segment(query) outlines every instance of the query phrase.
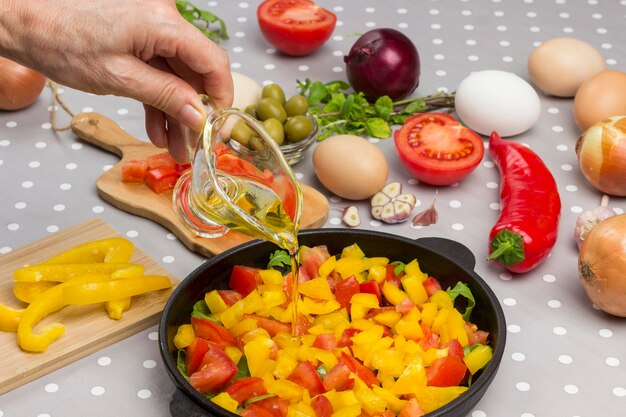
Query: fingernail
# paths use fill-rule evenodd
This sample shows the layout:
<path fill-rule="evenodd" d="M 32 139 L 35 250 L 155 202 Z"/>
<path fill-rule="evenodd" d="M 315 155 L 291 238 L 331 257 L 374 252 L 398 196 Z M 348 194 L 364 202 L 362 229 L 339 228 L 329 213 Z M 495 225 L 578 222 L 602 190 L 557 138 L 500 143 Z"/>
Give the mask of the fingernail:
<path fill-rule="evenodd" d="M 201 131 L 204 121 L 203 115 L 196 108 L 189 104 L 186 104 L 181 110 L 178 115 L 178 119 L 186 125 L 196 131 Z"/>

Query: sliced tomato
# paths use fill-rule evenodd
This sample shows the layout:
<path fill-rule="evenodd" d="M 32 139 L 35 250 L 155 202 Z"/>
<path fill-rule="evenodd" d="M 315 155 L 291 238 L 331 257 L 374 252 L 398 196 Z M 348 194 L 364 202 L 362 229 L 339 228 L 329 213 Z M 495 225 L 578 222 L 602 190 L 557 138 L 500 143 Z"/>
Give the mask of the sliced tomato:
<path fill-rule="evenodd" d="M 337 346 L 337 340 L 335 334 L 331 333 L 321 333 L 316 336 L 313 343 L 313 347 L 321 349 L 330 351 L 334 350 Z"/>
<path fill-rule="evenodd" d="M 342 308 L 346 308 L 349 312 L 350 306 L 350 301 L 353 295 L 359 293 L 359 284 L 355 277 L 353 275 L 347 279 L 345 279 L 338 283 L 335 290 L 335 297 L 336 301 L 340 304 Z"/>
<path fill-rule="evenodd" d="M 291 334 L 291 324 L 282 322 L 278 320 L 263 316 L 259 315 L 251 314 L 247 314 L 244 316 L 257 320 L 257 326 L 264 329 L 268 332 L 271 337 L 273 337 L 280 333 L 284 333 Z"/>
<path fill-rule="evenodd" d="M 264 407 L 256 402 L 249 405 L 241 411 L 240 415 L 243 417 L 278 417 L 271 410 Z"/>
<path fill-rule="evenodd" d="M 236 338 L 223 326 L 208 320 L 197 317 L 192 317 L 191 322 L 195 335 L 199 337 L 213 342 L 222 349 L 228 346 L 235 346 L 237 342 Z"/>
<path fill-rule="evenodd" d="M 127 182 L 143 182 L 147 173 L 148 169 L 148 162 L 145 160 L 131 160 L 122 164 L 122 181 Z"/>
<path fill-rule="evenodd" d="M 209 350 L 209 346 L 210 342 L 202 338 L 196 337 L 190 345 L 186 349 L 186 368 L 185 370 L 187 375 L 191 375 L 198 370 L 206 352 Z"/>
<path fill-rule="evenodd" d="M 341 352 L 341 358 L 346 364 L 352 373 L 356 374 L 370 389 L 374 385 L 378 385 L 379 381 L 377 377 L 372 370 L 369 369 L 356 359 L 344 352 Z"/>
<path fill-rule="evenodd" d="M 319 395 L 324 392 L 324 386 L 320 377 L 312 363 L 308 361 L 304 361 L 299 363 L 289 376 L 288 380 L 294 382 L 308 390 L 311 396 Z"/>
<path fill-rule="evenodd" d="M 308 0 L 266 0 L 257 7 L 257 17 L 262 34 L 268 42 L 287 55 L 296 56 L 309 55 L 323 45 L 331 35 L 336 25 L 336 15 Z"/>
<path fill-rule="evenodd" d="M 307 334 L 309 329 L 311 326 L 311 322 L 307 317 L 306 315 L 302 314 L 299 313 L 296 319 L 296 335 L 298 336 L 302 336 Z"/>
<path fill-rule="evenodd" d="M 392 264 L 388 264 L 387 266 L 386 264 L 386 274 L 385 281 L 393 284 L 397 287 L 401 287 L 401 275 L 396 275 L 395 272 L 396 265 Z"/>
<path fill-rule="evenodd" d="M 232 270 L 229 282 L 229 287 L 234 290 L 240 293 L 245 297 L 262 283 L 258 268 L 240 265 L 235 265 Z"/>
<path fill-rule="evenodd" d="M 144 180 L 145 184 L 155 193 L 159 194 L 174 187 L 179 177 L 178 173 L 176 171 L 175 167 L 171 166 L 164 166 L 148 170 Z"/>
<path fill-rule="evenodd" d="M 368 281 L 359 284 L 359 291 L 362 293 L 367 293 L 376 295 L 377 298 L 380 305 L 382 302 L 382 295 L 379 284 L 377 282 L 373 281 Z"/>
<path fill-rule="evenodd" d="M 354 379 L 351 378 L 351 372 L 349 367 L 344 361 L 340 361 L 340 362 L 329 370 L 326 374 L 323 379 L 323 385 L 325 390 L 329 391 L 333 390 L 340 391 L 351 389 L 354 385 Z"/>
<path fill-rule="evenodd" d="M 331 403 L 329 399 L 323 395 L 319 395 L 311 400 L 311 406 L 315 412 L 317 417 L 331 417 L 333 413 L 333 408 Z"/>
<path fill-rule="evenodd" d="M 319 277 L 319 268 L 330 256 L 330 255 L 326 246 L 317 246 L 313 247 L 301 246 L 299 252 L 299 263 L 303 266 L 307 273 L 308 277 L 313 278 Z"/>
<path fill-rule="evenodd" d="M 172 157 L 169 152 L 164 152 L 152 155 L 147 158 L 147 162 L 150 169 L 165 167 L 171 167 L 176 168 L 177 164 L 175 160 Z"/>
<path fill-rule="evenodd" d="M 487 340 L 488 338 L 489 332 L 483 331 L 478 329 L 476 325 L 472 323 L 466 322 L 465 327 L 466 332 L 468 336 L 468 341 L 470 345 L 477 344 L 487 344 Z"/>
<path fill-rule="evenodd" d="M 176 163 L 175 167 L 178 174 L 181 175 L 185 172 L 191 168 L 191 163 L 183 163 L 185 164 Z"/>
<path fill-rule="evenodd" d="M 361 330 L 353 328 L 346 328 L 343 332 L 341 337 L 337 344 L 337 347 L 347 347 L 351 346 L 354 342 L 350 339 L 362 331 Z"/>
<path fill-rule="evenodd" d="M 452 356 L 447 356 L 442 358 L 436 359 L 426 371 L 427 377 L 427 383 L 430 386 L 445 387 L 459 385 L 463 379 L 467 370 L 465 363 L 462 360 Z"/>
<path fill-rule="evenodd" d="M 433 295 L 433 294 L 438 291 L 443 289 L 437 279 L 433 277 L 430 277 L 425 280 L 422 283 L 429 297 Z"/>
<path fill-rule="evenodd" d="M 463 179 L 473 171 L 481 161 L 484 155 L 484 145 L 481 137 L 469 129 L 463 126 L 452 116 L 442 113 L 425 113 L 412 116 L 406 120 L 401 128 L 394 133 L 394 140 L 397 152 L 401 161 L 409 172 L 419 180 L 427 184 L 441 186 L 453 184 Z"/>
<path fill-rule="evenodd" d="M 225 387 L 236 374 L 238 370 L 237 366 L 224 351 L 217 347 L 209 344 L 209 349 L 205 354 L 200 366 L 199 370 L 191 374 L 189 381 L 192 386 L 201 393 L 214 393 L 219 391 Z"/>
<path fill-rule="evenodd" d="M 408 401 L 401 411 L 398 417 L 421 417 L 425 414 L 423 410 L 420 406 L 416 398 L 412 398 L 408 400 Z"/>
<path fill-rule="evenodd" d="M 431 348 L 435 348 L 436 349 L 440 347 L 440 339 L 438 335 L 432 331 L 431 327 L 421 324 L 421 327 L 424 335 L 418 343 L 421 348 L 425 351 Z"/>
<path fill-rule="evenodd" d="M 408 314 L 415 306 L 414 302 L 408 297 L 405 297 L 400 303 L 395 306 L 395 310 L 399 312 L 404 315 L 404 314 Z"/>
<path fill-rule="evenodd" d="M 233 290 L 218 290 L 218 293 L 227 306 L 231 306 L 242 299 L 243 298 L 242 294 L 237 291 Z"/>
<path fill-rule="evenodd" d="M 216 164 L 217 169 L 231 175 L 244 178 L 255 181 L 268 187 L 271 187 L 271 180 L 259 169 L 251 163 L 229 152 L 225 152 L 217 157 Z"/>
<path fill-rule="evenodd" d="M 274 396 L 254 402 L 258 405 L 266 409 L 271 411 L 274 417 L 287 417 L 289 404 L 288 400 Z"/>
<path fill-rule="evenodd" d="M 462 361 L 464 357 L 464 351 L 463 347 L 460 342 L 456 339 L 453 339 L 443 345 L 442 348 L 448 348 L 448 356 L 454 357 Z"/>
<path fill-rule="evenodd" d="M 228 394 L 241 405 L 242 404 L 249 399 L 252 398 L 267 394 L 267 391 L 263 379 L 256 377 L 245 377 L 236 380 L 224 390 Z"/>

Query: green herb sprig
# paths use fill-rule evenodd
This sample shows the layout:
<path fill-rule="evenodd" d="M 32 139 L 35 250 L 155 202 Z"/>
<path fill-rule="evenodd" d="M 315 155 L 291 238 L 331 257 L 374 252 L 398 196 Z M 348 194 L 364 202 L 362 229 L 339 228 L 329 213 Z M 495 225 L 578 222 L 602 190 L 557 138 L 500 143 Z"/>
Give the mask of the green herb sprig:
<path fill-rule="evenodd" d="M 185 0 L 176 0 L 176 5 L 177 9 L 183 18 L 198 28 L 202 33 L 213 41 L 218 43 L 222 40 L 229 40 L 225 23 L 222 19 L 210 12 L 199 8 L 189 1 Z M 214 27 L 216 22 L 219 27 Z"/>
<path fill-rule="evenodd" d="M 297 86 L 301 93 L 307 97 L 309 108 L 309 112 L 317 121 L 320 131 L 318 135 L 318 140 L 322 140 L 333 134 L 351 134 L 383 139 L 391 136 L 393 125 L 400 125 L 413 114 L 434 111 L 445 111 L 450 112 L 454 107 L 454 92 L 450 93 L 440 92 L 424 97 L 410 98 L 393 102 L 389 96 L 381 96 L 374 103 L 370 103 L 362 93 L 347 93 L 352 88 L 344 81 L 333 81 L 325 83 L 308 79 L 304 81 L 297 80 Z"/>

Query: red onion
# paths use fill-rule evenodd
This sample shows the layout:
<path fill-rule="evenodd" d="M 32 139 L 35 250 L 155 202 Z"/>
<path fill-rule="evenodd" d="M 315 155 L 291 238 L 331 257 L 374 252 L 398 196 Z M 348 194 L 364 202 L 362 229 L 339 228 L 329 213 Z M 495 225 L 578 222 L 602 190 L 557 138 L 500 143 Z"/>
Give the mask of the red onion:
<path fill-rule="evenodd" d="M 381 96 L 386 95 L 395 100 L 405 97 L 416 89 L 419 83 L 420 67 L 420 61 L 417 49 L 408 37 L 395 29 L 375 29 L 366 33 L 359 38 L 352 47 L 348 55 L 344 57 L 348 81 L 355 91 L 363 93 L 369 101 L 374 101 Z"/>

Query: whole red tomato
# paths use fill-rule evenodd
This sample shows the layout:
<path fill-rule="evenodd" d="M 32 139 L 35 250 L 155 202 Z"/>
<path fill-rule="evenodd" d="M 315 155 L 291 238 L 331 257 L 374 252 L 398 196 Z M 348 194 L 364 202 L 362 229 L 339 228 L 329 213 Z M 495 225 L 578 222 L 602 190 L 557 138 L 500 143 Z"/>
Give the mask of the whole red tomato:
<path fill-rule="evenodd" d="M 484 156 L 484 145 L 481 137 L 469 129 L 463 126 L 452 116 L 442 113 L 425 113 L 415 115 L 408 118 L 400 129 L 394 133 L 395 146 L 400 159 L 406 168 L 415 178 L 427 184 L 439 186 L 449 185 L 461 180 L 471 173 L 478 165 Z"/>
<path fill-rule="evenodd" d="M 266 40 L 280 51 L 290 56 L 303 56 L 311 54 L 325 43 L 333 32 L 336 22 L 336 16 L 331 12 L 317 5 L 311 0 L 266 0 L 257 7 L 257 17 L 261 31 Z"/>

